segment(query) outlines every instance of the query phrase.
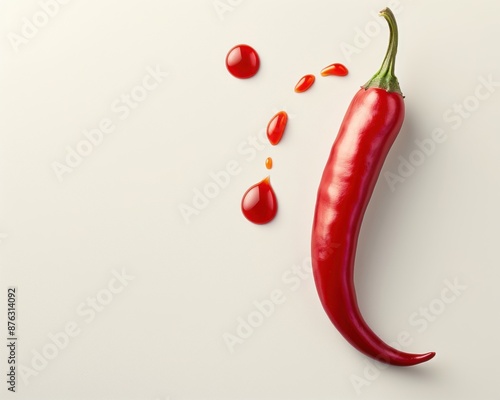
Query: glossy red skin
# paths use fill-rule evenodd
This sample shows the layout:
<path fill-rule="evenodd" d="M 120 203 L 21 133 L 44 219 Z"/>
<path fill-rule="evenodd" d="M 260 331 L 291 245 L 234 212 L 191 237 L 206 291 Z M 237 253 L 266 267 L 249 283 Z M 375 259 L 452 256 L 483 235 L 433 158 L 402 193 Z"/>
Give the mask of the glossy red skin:
<path fill-rule="evenodd" d="M 400 366 L 410 366 L 429 360 L 436 353 L 412 354 L 399 351 L 385 344 L 369 327 L 364 320 L 358 307 L 354 283 L 354 266 L 357 243 L 362 220 L 386 156 L 398 134 L 403 123 L 405 106 L 403 98 L 400 94 L 377 88 L 361 88 L 353 99 L 347 111 L 332 149 L 323 174 L 318 193 L 313 225 L 312 240 L 312 256 L 313 272 L 318 293 L 325 311 L 340 333 L 357 349 L 366 355 L 387 363 Z"/>

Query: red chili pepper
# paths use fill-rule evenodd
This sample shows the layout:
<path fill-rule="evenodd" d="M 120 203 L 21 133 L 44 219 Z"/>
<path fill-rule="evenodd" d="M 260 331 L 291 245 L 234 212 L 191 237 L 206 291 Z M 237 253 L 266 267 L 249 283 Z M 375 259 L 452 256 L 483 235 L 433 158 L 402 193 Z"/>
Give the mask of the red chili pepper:
<path fill-rule="evenodd" d="M 357 349 L 366 355 L 386 363 L 401 366 L 414 365 L 431 359 L 436 353 L 414 354 L 402 352 L 384 343 L 370 328 L 364 320 L 358 307 L 354 284 L 354 267 L 356 247 L 362 220 L 384 161 L 402 125 L 404 117 L 404 101 L 394 69 L 398 40 L 397 26 L 393 13 L 387 8 L 379 12 L 389 23 L 390 35 L 389 46 L 380 70 L 357 92 L 347 111 L 325 167 L 318 192 L 312 232 L 312 250 L 313 272 L 318 293 L 325 311 L 340 333 Z"/>

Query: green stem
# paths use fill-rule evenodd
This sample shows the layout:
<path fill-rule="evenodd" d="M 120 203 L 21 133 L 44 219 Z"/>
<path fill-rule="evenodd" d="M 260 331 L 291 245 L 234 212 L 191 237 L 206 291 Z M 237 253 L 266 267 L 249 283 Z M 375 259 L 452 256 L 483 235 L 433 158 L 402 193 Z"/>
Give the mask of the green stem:
<path fill-rule="evenodd" d="M 379 88 L 384 89 L 389 92 L 396 92 L 402 95 L 397 77 L 396 77 L 394 72 L 398 43 L 398 30 L 396 21 L 393 13 L 388 7 L 379 12 L 380 15 L 385 18 L 389 25 L 390 35 L 389 42 L 386 54 L 382 64 L 380 68 L 377 72 L 363 87 L 364 89 L 373 88 Z"/>

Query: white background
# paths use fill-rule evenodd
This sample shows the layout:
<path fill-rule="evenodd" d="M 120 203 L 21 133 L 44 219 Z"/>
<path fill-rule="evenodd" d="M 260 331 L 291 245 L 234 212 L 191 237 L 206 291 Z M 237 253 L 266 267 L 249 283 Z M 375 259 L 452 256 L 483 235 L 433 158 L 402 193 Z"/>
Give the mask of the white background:
<path fill-rule="evenodd" d="M 382 174 L 365 217 L 357 254 L 356 285 L 362 314 L 377 333 L 389 343 L 406 331 L 411 339 L 404 349 L 411 352 L 437 351 L 435 359 L 416 367 L 380 369 L 346 343 L 328 320 L 319 303 L 310 272 L 290 284 L 293 266 L 307 267 L 315 196 L 322 170 L 346 108 L 355 92 L 379 67 L 387 46 L 388 30 L 384 20 L 373 15 L 388 4 L 383 1 L 251 1 L 221 0 L 227 9 L 216 10 L 214 1 L 148 0 L 70 1 L 58 9 L 34 35 L 15 49 L 10 40 L 17 33 L 42 10 L 38 0 L 0 1 L 0 273 L 1 291 L 0 368 L 4 382 L 7 365 L 6 340 L 7 285 L 18 287 L 18 362 L 35 374 L 18 378 L 16 396 L 8 392 L 6 382 L 0 386 L 0 398 L 35 399 L 440 399 L 498 398 L 498 312 L 500 272 L 498 256 L 500 141 L 498 118 L 500 86 L 479 89 L 485 100 L 471 99 L 482 79 L 500 82 L 498 2 L 494 1 L 404 1 L 394 7 L 401 32 L 396 71 L 406 99 L 407 119 L 382 171 L 397 174 L 402 161 L 418 148 L 414 140 L 430 139 L 435 128 L 445 131 L 445 139 L 392 189 Z M 275 165 L 270 174 L 279 202 L 279 215 L 269 225 L 257 226 L 246 221 L 238 208 L 245 189 L 266 176 L 264 159 L 273 156 Z M 74 149 L 84 138 L 82 130 L 96 128 L 104 117 L 116 126 L 60 183 L 51 165 L 65 162 L 68 146 Z M 192 204 L 195 189 L 202 190 L 212 179 L 209 173 L 220 171 L 233 159 L 240 166 L 239 173 L 187 224 L 178 207 Z M 261 56 L 261 70 L 252 80 L 237 80 L 224 69 L 226 51 L 238 43 L 250 43 Z M 239 318 L 246 319 L 276 289 L 285 298 L 252 334 L 230 350 L 223 338 L 225 332 L 236 336 Z M 169 73 L 124 120 L 111 105 L 141 84 L 149 66 Z M 274 113 L 283 108 L 291 115 L 285 137 L 279 145 L 243 154 Z M 135 277 L 87 323 L 88 297 L 104 296 L 114 273 Z M 34 370 L 33 359 L 72 321 L 80 331 L 42 367 Z M 345 78 L 319 76 L 320 69 L 333 62 L 345 63 L 351 73 Z M 292 92 L 296 81 L 307 72 L 318 76 L 314 86 L 303 95 Z M 446 281 L 461 284 L 460 294 L 446 304 L 440 299 Z M 442 115 L 465 102 L 472 112 L 451 122 Z M 431 305 L 430 323 L 421 315 Z M 364 43 L 357 29 L 370 31 Z M 342 50 L 357 43 L 351 55 Z"/>

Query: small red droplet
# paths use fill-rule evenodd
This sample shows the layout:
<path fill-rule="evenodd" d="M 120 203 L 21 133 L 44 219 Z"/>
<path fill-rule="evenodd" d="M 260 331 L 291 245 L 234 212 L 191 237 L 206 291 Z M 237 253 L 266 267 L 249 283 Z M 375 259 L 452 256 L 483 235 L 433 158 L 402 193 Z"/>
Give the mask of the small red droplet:
<path fill-rule="evenodd" d="M 315 76 L 310 74 L 303 76 L 296 85 L 295 88 L 295 92 L 300 93 L 307 91 L 313 84 L 315 81 Z"/>
<path fill-rule="evenodd" d="M 241 43 L 240 45 L 234 46 L 228 53 L 226 57 L 226 67 L 231 74 L 237 78 L 244 79 L 252 77 L 258 72 L 260 65 L 260 60 L 256 51 L 251 47 Z"/>
<path fill-rule="evenodd" d="M 242 197 L 241 208 L 244 216 L 251 222 L 258 224 L 265 224 L 273 220 L 277 213 L 278 206 L 276 196 L 270 182 L 270 177 L 268 176 L 263 180 L 249 188 Z"/>
<path fill-rule="evenodd" d="M 271 157 L 267 157 L 265 161 L 265 165 L 268 170 L 272 169 L 273 165 L 273 161 Z"/>
<path fill-rule="evenodd" d="M 268 124 L 267 129 L 267 136 L 269 140 L 272 145 L 277 145 L 281 140 L 285 130 L 287 123 L 288 119 L 288 115 L 285 111 L 281 111 L 274 115 Z"/>
<path fill-rule="evenodd" d="M 324 76 L 344 76 L 348 75 L 348 70 L 343 64 L 337 63 L 335 63 L 328 66 L 321 70 L 321 75 Z"/>

